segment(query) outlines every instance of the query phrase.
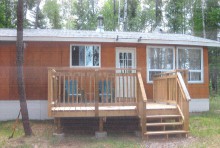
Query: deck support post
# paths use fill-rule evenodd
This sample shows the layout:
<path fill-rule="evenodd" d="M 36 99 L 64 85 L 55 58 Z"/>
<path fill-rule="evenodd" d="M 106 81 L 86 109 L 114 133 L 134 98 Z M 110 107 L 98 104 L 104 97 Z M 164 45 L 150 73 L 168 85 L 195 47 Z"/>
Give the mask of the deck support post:
<path fill-rule="evenodd" d="M 99 131 L 102 132 L 103 130 L 103 126 L 104 123 L 103 119 L 104 121 L 103 117 L 100 117 L 99 120 Z"/>
<path fill-rule="evenodd" d="M 61 118 L 55 118 L 54 120 L 56 127 L 56 131 L 55 131 L 57 134 L 61 134 L 62 132 L 61 122 Z"/>
<path fill-rule="evenodd" d="M 99 120 L 99 131 L 96 131 L 95 134 L 96 138 L 98 139 L 107 137 L 107 132 L 102 130 L 105 128 L 103 128 L 104 126 L 103 127 L 105 120 L 106 122 L 106 118 L 104 117 L 100 117 Z"/>

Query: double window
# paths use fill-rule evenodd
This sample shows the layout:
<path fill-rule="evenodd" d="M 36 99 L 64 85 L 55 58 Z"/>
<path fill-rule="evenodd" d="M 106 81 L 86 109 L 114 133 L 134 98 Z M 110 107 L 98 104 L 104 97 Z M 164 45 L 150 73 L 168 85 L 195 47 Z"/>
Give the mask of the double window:
<path fill-rule="evenodd" d="M 201 48 L 197 48 L 179 47 L 175 50 L 174 47 L 157 47 L 152 46 L 147 48 L 147 81 L 151 83 L 153 79 L 153 75 L 159 73 L 173 70 L 174 69 L 187 69 L 189 72 L 188 78 L 190 83 L 199 83 L 203 82 L 203 68 L 202 70 L 203 64 L 203 53 Z"/>
<path fill-rule="evenodd" d="M 71 58 L 70 56 L 71 61 L 70 62 L 71 66 L 78 66 L 95 67 L 99 67 L 100 65 L 100 46 L 94 45 L 72 45 L 71 48 Z"/>
<path fill-rule="evenodd" d="M 147 51 L 148 59 L 147 57 L 148 71 L 148 82 L 153 80 L 153 75 L 159 73 L 169 71 L 173 69 L 174 69 L 174 49 L 171 47 L 149 47 Z"/>

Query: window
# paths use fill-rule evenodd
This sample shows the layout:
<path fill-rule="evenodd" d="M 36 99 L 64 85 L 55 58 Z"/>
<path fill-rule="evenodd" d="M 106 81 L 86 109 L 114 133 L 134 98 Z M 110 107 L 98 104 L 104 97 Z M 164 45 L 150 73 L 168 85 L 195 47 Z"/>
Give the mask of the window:
<path fill-rule="evenodd" d="M 202 69 L 203 65 L 202 62 L 202 58 L 203 52 L 202 54 L 202 49 L 196 48 L 183 48 L 181 47 L 177 49 L 177 65 L 178 69 L 187 69 L 189 70 L 188 79 L 189 82 L 202 82 L 203 78 L 203 73 Z"/>
<path fill-rule="evenodd" d="M 70 62 L 71 66 L 80 66 L 95 67 L 99 67 L 100 65 L 100 46 L 90 45 L 74 45 L 72 46 L 71 47 L 71 60 Z"/>
<path fill-rule="evenodd" d="M 174 48 L 170 47 L 148 47 L 147 52 L 147 67 L 148 73 L 147 71 L 148 77 L 148 82 L 152 82 L 153 78 L 153 75 L 159 73 L 167 71 L 173 70 L 175 66 L 174 63 Z"/>

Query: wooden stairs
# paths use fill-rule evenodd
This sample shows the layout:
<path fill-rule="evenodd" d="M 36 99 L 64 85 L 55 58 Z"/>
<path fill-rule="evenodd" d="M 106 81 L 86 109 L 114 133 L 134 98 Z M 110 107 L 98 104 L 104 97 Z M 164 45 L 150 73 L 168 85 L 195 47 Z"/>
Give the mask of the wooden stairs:
<path fill-rule="evenodd" d="M 185 131 L 184 128 L 184 121 L 177 107 L 173 105 L 167 105 L 169 107 L 166 107 L 166 105 L 163 105 L 160 109 L 160 107 L 156 108 L 147 108 L 146 113 L 146 124 L 142 126 L 146 126 L 146 131 L 144 134 L 148 139 L 150 135 L 151 136 L 161 136 L 163 135 L 167 137 L 168 139 L 169 135 L 183 135 L 186 137 L 187 137 L 188 131 Z"/>

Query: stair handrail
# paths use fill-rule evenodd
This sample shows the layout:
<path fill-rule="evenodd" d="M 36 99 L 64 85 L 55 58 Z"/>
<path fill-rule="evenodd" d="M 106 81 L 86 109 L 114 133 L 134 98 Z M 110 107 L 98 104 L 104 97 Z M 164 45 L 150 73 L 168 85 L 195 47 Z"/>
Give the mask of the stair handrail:
<path fill-rule="evenodd" d="M 177 75 L 178 79 L 177 80 L 179 84 L 181 86 L 181 90 L 182 94 L 186 97 L 183 97 L 188 101 L 192 100 L 191 99 L 187 88 L 184 81 L 182 76 L 180 72 L 177 72 Z"/>
<path fill-rule="evenodd" d="M 147 97 L 144 86 L 142 77 L 140 72 L 137 72 L 137 83 L 138 81 L 137 86 L 137 109 L 138 115 L 140 119 L 141 131 L 142 137 L 144 137 L 144 133 L 147 131 L 146 128 L 146 111 Z"/>
<path fill-rule="evenodd" d="M 180 89 L 180 92 L 183 97 L 179 97 L 176 99 L 183 99 L 181 100 L 177 100 L 177 106 L 180 113 L 182 117 L 183 127 L 184 130 L 187 131 L 189 130 L 189 102 L 191 99 L 190 95 L 189 94 L 188 90 L 182 76 L 180 72 L 177 72 L 177 82 Z"/>

